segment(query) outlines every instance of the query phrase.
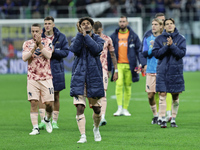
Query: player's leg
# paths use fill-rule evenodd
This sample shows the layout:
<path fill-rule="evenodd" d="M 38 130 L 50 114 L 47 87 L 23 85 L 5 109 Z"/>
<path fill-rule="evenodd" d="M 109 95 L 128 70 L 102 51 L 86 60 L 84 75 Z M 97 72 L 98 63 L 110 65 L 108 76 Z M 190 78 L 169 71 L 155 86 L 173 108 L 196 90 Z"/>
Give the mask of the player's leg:
<path fill-rule="evenodd" d="M 31 133 L 28 134 L 30 135 L 35 135 L 39 134 L 38 123 L 38 109 L 37 108 L 38 104 L 38 100 L 30 100 L 31 105 L 30 116 L 33 127 L 33 129 Z"/>
<path fill-rule="evenodd" d="M 38 104 L 39 104 L 39 112 L 41 121 L 38 126 L 40 130 L 42 129 L 46 129 L 46 125 L 44 120 L 45 114 L 45 104 L 42 103 L 41 96 Z"/>
<path fill-rule="evenodd" d="M 84 112 L 86 105 L 86 86 L 84 90 L 84 95 L 78 95 L 78 96 L 73 98 L 73 102 L 76 107 L 77 111 L 76 115 L 76 119 L 80 134 L 81 134 L 80 140 L 76 142 L 79 143 L 83 143 L 87 142 L 86 137 L 85 127 L 86 121 L 85 117 Z"/>
<path fill-rule="evenodd" d="M 93 130 L 94 136 L 94 140 L 97 141 L 101 141 L 101 136 L 99 130 L 99 124 L 101 120 L 101 100 L 99 99 L 88 98 L 90 106 L 92 106 L 93 112 L 93 116 L 94 126 Z"/>
<path fill-rule="evenodd" d="M 172 101 L 172 97 L 171 93 L 167 93 L 166 102 L 167 107 L 166 110 L 166 118 L 167 122 L 171 121 L 171 115 Z"/>
<path fill-rule="evenodd" d="M 33 80 L 28 80 L 27 82 L 28 100 L 30 101 L 31 107 L 30 112 L 30 116 L 33 127 L 33 129 L 31 133 L 28 134 L 31 135 L 36 135 L 40 133 L 39 131 L 38 124 L 38 112 L 37 105 L 38 107 L 38 102 L 40 95 L 39 85 L 37 81 Z"/>
<path fill-rule="evenodd" d="M 100 100 L 102 105 L 101 110 L 101 120 L 99 126 L 102 126 L 107 124 L 107 122 L 105 118 L 107 103 L 106 94 L 106 90 L 105 93 L 105 97 L 102 97 Z"/>
<path fill-rule="evenodd" d="M 173 100 L 172 107 L 172 116 L 171 123 L 171 127 L 178 127 L 176 124 L 175 119 L 177 115 L 179 106 L 179 93 L 173 93 L 172 96 Z"/>
<path fill-rule="evenodd" d="M 156 104 L 157 112 L 159 112 L 159 95 L 157 91 L 154 96 L 154 97 Z"/>
<path fill-rule="evenodd" d="M 107 123 L 106 119 L 105 118 L 106 110 L 107 106 L 107 102 L 106 93 L 108 85 L 108 77 L 107 72 L 103 71 L 103 81 L 104 85 L 105 97 L 103 97 L 100 99 L 102 107 L 101 108 L 101 117 L 100 126 L 106 125 Z"/>
<path fill-rule="evenodd" d="M 117 116 L 123 115 L 122 114 L 122 105 L 123 91 L 124 81 L 123 68 L 123 64 L 117 64 L 118 70 L 118 80 L 116 82 L 116 88 L 115 90 L 117 102 L 118 108 L 118 110 L 112 115 Z"/>
<path fill-rule="evenodd" d="M 52 79 L 48 79 L 50 80 L 40 81 L 41 87 L 41 97 L 42 103 L 46 104 L 45 105 L 46 115 L 44 119 L 46 126 L 46 131 L 49 133 L 51 133 L 53 130 L 51 123 L 52 114 L 53 110 L 54 102 L 54 90 L 53 86 Z"/>
<path fill-rule="evenodd" d="M 167 126 L 165 114 L 166 114 L 166 92 L 160 92 L 159 95 L 159 121 L 161 119 L 162 120 L 161 127 L 162 128 L 166 128 Z"/>
<path fill-rule="evenodd" d="M 131 115 L 128 110 L 129 102 L 130 104 L 131 92 L 132 76 L 129 65 L 128 64 L 124 64 L 127 66 L 125 66 L 124 77 L 124 100 L 123 111 L 123 115 L 126 116 L 131 116 Z"/>
<path fill-rule="evenodd" d="M 52 123 L 53 128 L 58 129 L 59 128 L 57 123 L 59 112 L 60 107 L 59 96 L 59 91 L 55 91 L 54 94 L 54 106 Z"/>
<path fill-rule="evenodd" d="M 149 92 L 148 94 L 149 104 L 153 114 L 154 118 L 152 120 L 151 124 L 157 124 L 158 117 L 156 103 L 154 97 L 155 93 L 153 92 Z"/>
<path fill-rule="evenodd" d="M 153 118 L 151 123 L 153 124 L 157 124 L 158 115 L 157 110 L 155 99 L 155 95 L 156 89 L 155 91 L 156 81 L 156 75 L 152 74 L 147 74 L 146 77 L 146 91 L 148 94 L 148 98 L 150 106 L 151 109 L 153 114 L 154 118 Z"/>

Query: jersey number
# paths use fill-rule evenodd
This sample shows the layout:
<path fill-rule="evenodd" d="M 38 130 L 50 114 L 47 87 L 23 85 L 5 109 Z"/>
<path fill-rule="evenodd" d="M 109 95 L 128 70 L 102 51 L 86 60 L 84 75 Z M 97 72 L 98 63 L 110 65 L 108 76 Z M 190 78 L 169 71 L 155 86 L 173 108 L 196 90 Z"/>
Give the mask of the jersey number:
<path fill-rule="evenodd" d="M 49 88 L 49 90 L 50 94 L 54 94 L 54 88 Z"/>

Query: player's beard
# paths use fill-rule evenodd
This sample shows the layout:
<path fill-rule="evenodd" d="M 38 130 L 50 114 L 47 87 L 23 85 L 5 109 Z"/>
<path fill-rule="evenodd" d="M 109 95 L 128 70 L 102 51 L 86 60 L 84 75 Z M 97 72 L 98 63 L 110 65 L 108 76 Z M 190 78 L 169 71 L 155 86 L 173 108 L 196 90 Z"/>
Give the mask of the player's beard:
<path fill-rule="evenodd" d="M 91 31 L 86 31 L 86 34 L 90 34 Z"/>
<path fill-rule="evenodd" d="M 128 27 L 126 26 L 122 27 L 119 28 L 122 30 L 124 30 Z"/>

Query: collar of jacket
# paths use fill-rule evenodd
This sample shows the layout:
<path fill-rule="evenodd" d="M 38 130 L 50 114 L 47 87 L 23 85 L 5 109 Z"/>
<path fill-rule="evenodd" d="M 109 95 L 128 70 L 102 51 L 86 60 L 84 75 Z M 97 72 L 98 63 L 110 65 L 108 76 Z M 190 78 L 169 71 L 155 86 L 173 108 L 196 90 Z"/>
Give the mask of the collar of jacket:
<path fill-rule="evenodd" d="M 167 33 L 165 29 L 164 30 L 162 34 L 165 36 L 169 37 L 170 35 L 173 39 L 177 34 L 178 36 L 179 32 L 177 28 L 175 26 L 175 29 L 173 33 Z"/>

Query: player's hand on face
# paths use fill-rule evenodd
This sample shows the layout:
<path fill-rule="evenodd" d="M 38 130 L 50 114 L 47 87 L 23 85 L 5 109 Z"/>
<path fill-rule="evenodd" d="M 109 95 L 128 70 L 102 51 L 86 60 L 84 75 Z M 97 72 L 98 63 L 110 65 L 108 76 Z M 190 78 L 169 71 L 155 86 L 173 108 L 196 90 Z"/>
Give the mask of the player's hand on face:
<path fill-rule="evenodd" d="M 81 28 L 83 36 L 87 35 L 86 34 L 86 31 L 81 25 Z"/>
<path fill-rule="evenodd" d="M 78 21 L 76 25 L 77 26 L 77 30 L 81 33 L 83 33 L 83 32 L 79 23 Z"/>
<path fill-rule="evenodd" d="M 36 34 L 35 37 L 36 41 L 36 45 L 39 46 L 41 43 L 41 35 L 40 34 Z"/>

